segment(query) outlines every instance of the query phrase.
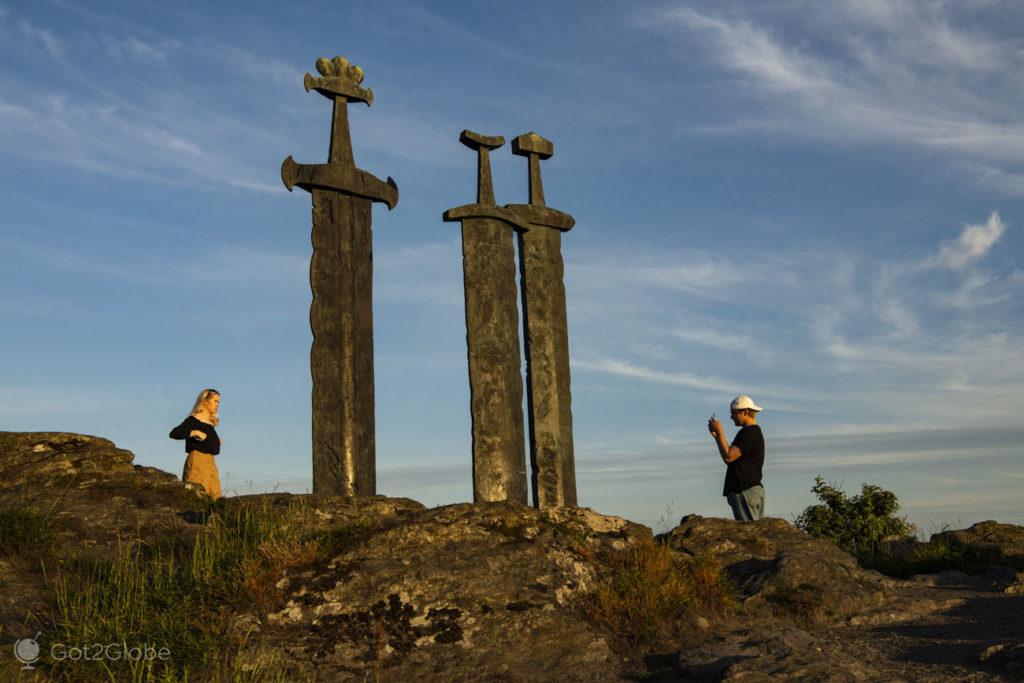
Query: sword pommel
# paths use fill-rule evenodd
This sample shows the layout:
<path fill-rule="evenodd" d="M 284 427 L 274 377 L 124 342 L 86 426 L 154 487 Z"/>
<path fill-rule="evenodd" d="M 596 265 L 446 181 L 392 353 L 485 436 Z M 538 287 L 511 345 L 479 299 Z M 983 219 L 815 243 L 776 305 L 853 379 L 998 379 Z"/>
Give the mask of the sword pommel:
<path fill-rule="evenodd" d="M 491 149 L 495 149 L 501 147 L 505 142 L 504 137 L 500 136 L 487 136 L 471 131 L 467 129 L 462 131 L 458 140 L 471 149 L 478 150 L 482 148 Z"/>
<path fill-rule="evenodd" d="M 524 156 L 528 156 L 531 154 L 537 154 L 540 159 L 549 159 L 553 154 L 553 143 L 534 132 L 529 132 L 513 139 L 512 144 L 512 152 L 517 155 Z"/>
<path fill-rule="evenodd" d="M 368 106 L 372 104 L 373 98 L 372 89 L 360 87 L 364 74 L 361 67 L 349 63 L 346 58 L 337 56 L 332 59 L 321 57 L 316 62 L 316 68 L 322 77 L 315 77 L 309 73 L 305 74 L 303 83 L 306 91 L 315 90 L 330 100 L 339 95 L 351 100 L 366 102 Z"/>

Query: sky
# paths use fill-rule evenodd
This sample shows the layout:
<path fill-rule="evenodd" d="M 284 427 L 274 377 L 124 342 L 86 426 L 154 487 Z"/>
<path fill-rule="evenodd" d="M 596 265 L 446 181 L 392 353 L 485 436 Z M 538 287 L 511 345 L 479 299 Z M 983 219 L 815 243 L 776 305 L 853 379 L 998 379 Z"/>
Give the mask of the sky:
<path fill-rule="evenodd" d="M 1024 525 L 1024 343 L 1024 11 L 1016 0 L 939 1 L 860 0 L 481 2 L 201 2 L 0 0 L 0 431 L 73 431 L 102 436 L 135 453 L 137 463 L 181 474 L 183 444 L 166 438 L 204 386 L 221 390 L 221 479 L 227 493 L 311 490 L 309 330 L 310 196 L 281 184 L 280 162 L 323 163 L 329 146 L 330 103 L 301 85 L 318 57 L 340 55 L 363 67 L 374 104 L 349 106 L 356 165 L 399 186 L 398 207 L 373 206 L 377 492 L 439 506 L 472 498 L 469 396 L 459 227 L 440 215 L 475 198 L 475 154 L 457 141 L 463 128 L 511 139 L 532 130 L 554 142 L 554 156 L 541 164 L 547 203 L 577 219 L 562 243 L 568 309 L 576 469 L 580 504 L 666 530 L 685 514 L 730 516 L 721 490 L 724 468 L 705 426 L 742 392 L 764 407 L 766 514 L 792 520 L 809 504 L 816 475 L 856 493 L 865 481 L 892 490 L 923 534 L 991 519 Z M 491 153 L 498 204 L 527 202 L 527 163 L 506 146 Z"/>

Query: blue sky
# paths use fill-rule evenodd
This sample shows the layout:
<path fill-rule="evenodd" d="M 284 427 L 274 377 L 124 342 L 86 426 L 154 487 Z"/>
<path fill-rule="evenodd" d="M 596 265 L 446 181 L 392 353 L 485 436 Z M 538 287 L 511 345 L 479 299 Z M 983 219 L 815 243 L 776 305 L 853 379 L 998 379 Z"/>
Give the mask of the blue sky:
<path fill-rule="evenodd" d="M 326 160 L 331 106 L 301 86 L 316 57 L 342 55 L 363 67 L 376 102 L 350 108 L 356 164 L 400 186 L 398 208 L 374 207 L 374 295 L 379 492 L 439 504 L 471 498 L 470 426 L 458 226 L 441 222 L 441 212 L 474 199 L 476 157 L 457 141 L 462 128 L 510 138 L 533 129 L 555 143 L 555 155 L 543 165 L 547 204 L 577 217 L 563 241 L 570 329 L 574 428 L 580 503 L 655 526 L 689 512 L 725 516 L 721 465 L 704 425 L 742 391 L 765 407 L 767 513 L 791 519 L 809 504 L 815 474 L 857 490 L 863 481 L 891 488 L 923 531 L 991 518 L 1023 524 L 1024 310 L 1024 13 L 1014 0 L 965 3 L 858 0 L 822 2 L 355 2 L 239 3 L 0 1 L 0 429 L 76 431 L 101 435 L 136 453 L 136 461 L 180 474 L 182 446 L 166 438 L 203 386 L 223 391 L 221 475 L 227 491 L 306 490 L 311 486 L 309 406 L 309 194 L 285 191 L 278 174 L 283 157 L 310 164 Z M 526 202 L 526 164 L 506 147 L 492 154 L 498 203 Z"/>

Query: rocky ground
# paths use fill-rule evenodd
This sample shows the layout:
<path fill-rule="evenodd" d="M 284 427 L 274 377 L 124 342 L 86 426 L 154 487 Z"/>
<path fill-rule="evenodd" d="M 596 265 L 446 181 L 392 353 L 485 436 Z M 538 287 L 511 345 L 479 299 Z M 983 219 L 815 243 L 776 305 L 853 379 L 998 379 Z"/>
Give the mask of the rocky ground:
<path fill-rule="evenodd" d="M 227 505 L 265 505 L 284 514 L 301 506 L 305 533 L 344 540 L 309 561 L 274 565 L 271 598 L 235 607 L 230 627 L 245 634 L 241 659 L 272 651 L 279 680 L 618 680 L 1024 681 L 1024 574 L 1010 567 L 992 567 L 973 576 L 953 571 L 896 581 L 864 568 L 830 543 L 810 538 L 780 518 L 745 524 L 690 515 L 659 539 L 681 557 L 713 558 L 736 586 L 737 606 L 719 613 L 681 615 L 668 638 L 637 643 L 593 615 L 593 594 L 614 574 L 614 560 L 628 548 L 652 539 L 648 528 L 586 509 L 536 510 L 512 504 L 452 505 L 428 510 L 414 501 L 379 496 L 356 500 L 271 494 L 233 499 Z M 129 538 L 151 544 L 190 543 L 209 531 L 209 506 L 203 495 L 184 487 L 174 475 L 132 464 L 133 456 L 105 439 L 74 434 L 0 432 L 0 510 L 28 510 L 47 516 L 56 535 L 45 559 L 30 547 L 8 546 L 0 556 L 0 632 L 5 642 L 44 635 L 54 627 L 54 563 L 83 557 L 112 558 Z M 1011 566 L 1024 567 L 1024 528 L 990 522 L 951 532 L 960 542 L 998 548 Z M 9 648 L 0 658 L 0 676 L 63 677 L 60 667 L 22 673 Z"/>

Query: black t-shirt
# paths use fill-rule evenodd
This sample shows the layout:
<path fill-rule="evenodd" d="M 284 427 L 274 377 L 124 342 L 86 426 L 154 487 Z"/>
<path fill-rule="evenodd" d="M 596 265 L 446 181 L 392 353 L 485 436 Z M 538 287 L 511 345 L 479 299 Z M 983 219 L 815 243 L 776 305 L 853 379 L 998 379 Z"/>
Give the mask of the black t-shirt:
<path fill-rule="evenodd" d="M 170 431 L 169 437 L 173 439 L 185 439 L 185 452 L 197 451 L 213 455 L 219 454 L 220 448 L 220 440 L 213 426 L 200 420 L 191 414 L 179 425 Z M 205 441 L 188 435 L 194 430 L 199 430 L 206 434 Z"/>
<path fill-rule="evenodd" d="M 765 449 L 764 439 L 759 425 L 754 424 L 744 427 L 738 432 L 731 445 L 739 449 L 742 455 L 727 465 L 727 469 L 723 494 L 738 493 L 761 483 Z"/>

